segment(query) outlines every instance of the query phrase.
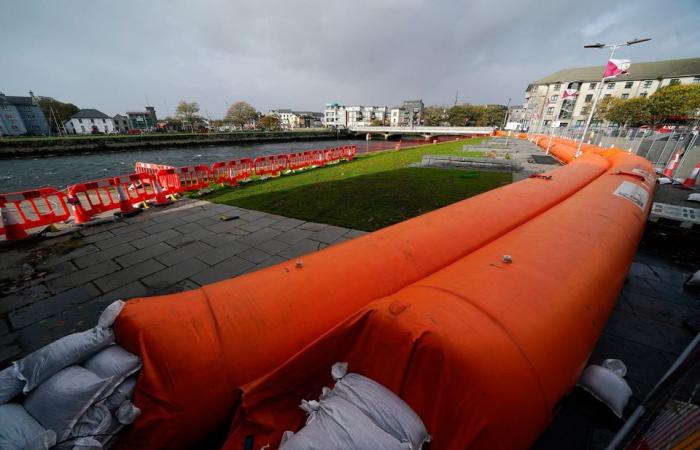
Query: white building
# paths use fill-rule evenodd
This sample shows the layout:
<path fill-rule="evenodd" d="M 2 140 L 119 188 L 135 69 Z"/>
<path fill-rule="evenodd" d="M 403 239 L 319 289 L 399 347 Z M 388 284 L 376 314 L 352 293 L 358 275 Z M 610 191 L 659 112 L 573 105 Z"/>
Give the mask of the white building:
<path fill-rule="evenodd" d="M 527 109 L 522 120 L 524 125 L 563 126 L 584 126 L 588 113 L 604 71 L 604 66 L 592 67 L 565 69 L 531 83 L 526 90 L 526 103 L 522 106 Z M 661 87 L 678 84 L 700 83 L 700 58 L 683 59 L 640 63 L 632 62 L 628 74 L 607 80 L 602 88 L 600 99 L 611 96 L 624 99 L 649 96 Z M 564 100 L 563 95 L 565 89 L 578 89 L 578 96 Z"/>
<path fill-rule="evenodd" d="M 329 127 L 369 126 L 375 121 L 379 121 L 384 124 L 388 122 L 388 108 L 384 106 L 345 106 L 334 103 L 327 103 L 324 112 L 324 126 Z"/>
<path fill-rule="evenodd" d="M 95 109 L 82 109 L 71 117 L 65 124 L 66 131 L 70 134 L 93 134 L 102 133 L 107 134 L 116 132 L 113 120 L 111 117 Z"/>

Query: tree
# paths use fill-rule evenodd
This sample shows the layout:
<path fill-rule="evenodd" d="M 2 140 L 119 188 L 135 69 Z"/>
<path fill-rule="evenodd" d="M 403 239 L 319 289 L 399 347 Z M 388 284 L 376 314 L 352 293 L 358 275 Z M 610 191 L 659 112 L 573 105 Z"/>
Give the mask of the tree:
<path fill-rule="evenodd" d="M 610 102 L 604 114 L 604 118 L 609 121 L 624 126 L 640 126 L 648 123 L 650 118 L 648 107 L 648 100 L 644 96 L 625 100 L 621 99 L 616 99 Z"/>
<path fill-rule="evenodd" d="M 276 130 L 280 128 L 280 120 L 277 116 L 273 115 L 264 115 L 260 120 L 260 127 L 266 130 Z"/>
<path fill-rule="evenodd" d="M 429 106 L 424 108 L 423 116 L 424 124 L 427 126 L 439 126 L 447 120 L 446 108 L 442 106 Z"/>
<path fill-rule="evenodd" d="M 462 104 L 451 107 L 447 112 L 447 121 L 453 126 L 492 126 L 501 125 L 506 113 L 505 109 L 497 105 L 485 106 L 481 105 Z"/>
<path fill-rule="evenodd" d="M 48 122 L 52 132 L 57 133 L 58 131 L 56 120 L 61 125 L 68 121 L 70 117 L 80 110 L 77 106 L 71 103 L 64 103 L 49 97 L 38 97 L 38 104 Z M 55 115 L 55 121 L 53 118 L 51 112 Z"/>
<path fill-rule="evenodd" d="M 687 85 L 676 85 L 664 87 L 658 90 L 649 97 L 648 106 L 648 110 L 650 118 L 650 124 L 656 125 L 665 121 L 670 117 L 688 118 L 696 115 L 700 109 L 700 85 Z"/>
<path fill-rule="evenodd" d="M 242 128 L 247 124 L 252 122 L 256 123 L 260 115 L 253 106 L 244 101 L 239 101 L 230 106 L 226 114 L 225 119 L 227 122 L 231 123 L 235 126 Z"/>
<path fill-rule="evenodd" d="M 180 101 L 176 109 L 176 118 L 184 122 L 185 126 L 188 126 L 192 129 L 194 125 L 204 120 L 197 113 L 199 112 L 200 108 L 197 102 L 192 102 Z"/>
<path fill-rule="evenodd" d="M 370 126 L 383 126 L 384 124 L 382 120 L 376 119 L 372 119 L 370 123 Z"/>

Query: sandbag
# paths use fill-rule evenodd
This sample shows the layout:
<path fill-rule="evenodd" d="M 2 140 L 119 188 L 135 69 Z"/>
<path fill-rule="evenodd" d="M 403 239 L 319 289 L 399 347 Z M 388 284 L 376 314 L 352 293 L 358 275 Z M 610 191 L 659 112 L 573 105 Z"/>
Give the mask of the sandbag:
<path fill-rule="evenodd" d="M 88 408 L 76 423 L 67 439 L 64 440 L 63 444 L 59 445 L 57 449 L 71 449 L 76 447 L 81 448 L 88 446 L 90 448 L 95 445 L 94 440 L 101 449 L 102 444 L 100 441 L 105 439 L 104 434 L 106 434 L 111 427 L 113 422 L 112 415 L 105 405 L 101 404 L 97 404 Z M 92 441 L 85 441 L 85 438 L 92 438 Z"/>
<path fill-rule="evenodd" d="M 124 402 L 132 399 L 136 383 L 136 377 L 134 376 L 129 377 L 116 387 L 112 393 L 105 399 L 104 404 L 111 411 L 116 411 L 120 406 Z"/>
<path fill-rule="evenodd" d="M 420 449 L 424 443 L 430 442 L 430 438 L 423 423 L 416 413 L 399 397 L 382 385 L 364 376 L 354 373 L 347 374 L 347 363 L 337 363 L 333 366 L 332 373 L 336 383 L 333 389 L 324 393 L 327 398 L 339 397 L 353 404 L 369 418 L 377 426 L 401 442 L 408 442 L 411 449 Z"/>
<path fill-rule="evenodd" d="M 31 416 L 27 412 L 20 404 L 12 403 L 0 405 L 0 449 L 5 450 L 43 450 L 48 449 L 56 444 L 56 435 L 52 430 L 48 430 L 43 427 Z"/>
<path fill-rule="evenodd" d="M 45 427 L 54 431 L 60 442 L 67 437 L 78 420 L 85 412 L 112 384 L 112 380 L 101 378 L 83 367 L 75 365 L 61 370 L 43 383 L 28 395 L 24 402 L 25 409 Z"/>
<path fill-rule="evenodd" d="M 411 450 L 410 444 L 402 443 L 373 423 L 371 419 L 353 404 L 338 396 L 334 396 L 319 402 L 314 401 L 305 403 L 309 413 L 307 424 L 296 434 L 286 434 L 287 439 L 280 445 L 280 450 L 364 450 L 368 449 L 381 450 Z"/>
<path fill-rule="evenodd" d="M 82 364 L 84 368 L 89 370 L 104 379 L 112 377 L 115 383 L 120 383 L 125 379 L 139 370 L 141 366 L 140 357 L 128 352 L 118 345 L 112 345 L 95 354 Z"/>
<path fill-rule="evenodd" d="M 21 393 L 25 383 L 19 377 L 15 366 L 12 365 L 0 371 L 0 405 L 5 404 Z"/>
<path fill-rule="evenodd" d="M 59 371 L 69 366 L 77 363 L 89 357 L 98 351 L 114 343 L 114 334 L 111 328 L 106 328 L 99 325 L 91 329 L 78 333 L 70 334 L 51 343 L 13 363 L 17 369 L 19 377 L 26 382 L 23 390 L 25 394 L 31 391 L 44 381 Z M 105 323 L 113 322 L 114 311 L 105 309 L 109 320 L 101 320 Z"/>

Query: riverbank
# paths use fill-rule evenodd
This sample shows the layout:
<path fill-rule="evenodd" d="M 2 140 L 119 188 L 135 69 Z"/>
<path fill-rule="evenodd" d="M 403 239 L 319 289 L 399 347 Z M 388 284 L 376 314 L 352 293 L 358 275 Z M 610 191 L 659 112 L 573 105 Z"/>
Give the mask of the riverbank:
<path fill-rule="evenodd" d="M 263 131 L 219 133 L 157 133 L 138 135 L 103 135 L 52 137 L 38 137 L 6 138 L 0 139 L 0 158 L 32 157 L 50 154 L 55 155 L 64 155 L 100 152 L 112 152 L 180 147 L 206 146 L 232 144 L 268 143 L 298 141 L 308 141 L 353 138 L 351 134 L 343 131 L 327 130 L 319 130 L 303 131 Z"/>

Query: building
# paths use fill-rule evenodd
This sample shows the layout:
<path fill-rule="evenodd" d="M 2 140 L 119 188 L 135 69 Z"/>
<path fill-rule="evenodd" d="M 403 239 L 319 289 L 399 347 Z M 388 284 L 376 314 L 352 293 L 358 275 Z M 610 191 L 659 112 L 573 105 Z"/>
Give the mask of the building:
<path fill-rule="evenodd" d="M 370 126 L 378 121 L 383 124 L 387 123 L 389 115 L 389 109 L 385 106 L 345 106 L 334 103 L 327 103 L 324 113 L 324 126 L 329 127 L 337 127 Z"/>
<path fill-rule="evenodd" d="M 289 109 L 271 109 L 268 114 L 277 117 L 280 121 L 280 126 L 284 129 L 307 128 L 318 127 L 322 126 L 323 118 L 323 113 L 308 111 L 296 111 Z"/>
<path fill-rule="evenodd" d="M 133 111 L 125 113 L 128 118 L 128 125 L 130 129 L 138 129 L 144 131 L 152 131 L 156 129 L 158 120 L 156 115 L 155 108 L 151 106 L 146 106 L 144 111 Z"/>
<path fill-rule="evenodd" d="M 115 128 L 113 118 L 95 109 L 82 109 L 72 116 L 64 125 L 68 134 L 109 134 L 115 132 Z"/>
<path fill-rule="evenodd" d="M 26 135 L 47 135 L 51 132 L 47 120 L 39 105 L 38 100 L 30 90 L 29 97 L 11 96 L 7 96 L 0 92 L 0 136 L 5 135 L 15 136 Z"/>
<path fill-rule="evenodd" d="M 392 108 L 390 112 L 390 118 L 389 122 L 392 127 L 407 127 L 418 126 L 423 123 L 423 115 L 424 105 L 421 99 L 416 100 L 410 100 L 404 101 L 402 106 Z"/>
<path fill-rule="evenodd" d="M 118 133 L 127 133 L 130 129 L 129 122 L 129 118 L 125 115 L 118 114 L 112 117 L 114 125 L 115 131 Z"/>
<path fill-rule="evenodd" d="M 601 66 L 565 69 L 531 83 L 526 89 L 526 103 L 522 106 L 527 109 L 522 120 L 523 125 L 546 126 L 583 126 L 586 120 L 605 68 Z M 624 99 L 649 96 L 662 87 L 678 84 L 700 83 L 700 58 L 690 58 L 652 62 L 632 63 L 627 74 L 606 80 L 602 87 L 601 98 L 613 96 Z M 564 89 L 574 89 L 578 91 L 578 96 L 564 99 Z"/>

